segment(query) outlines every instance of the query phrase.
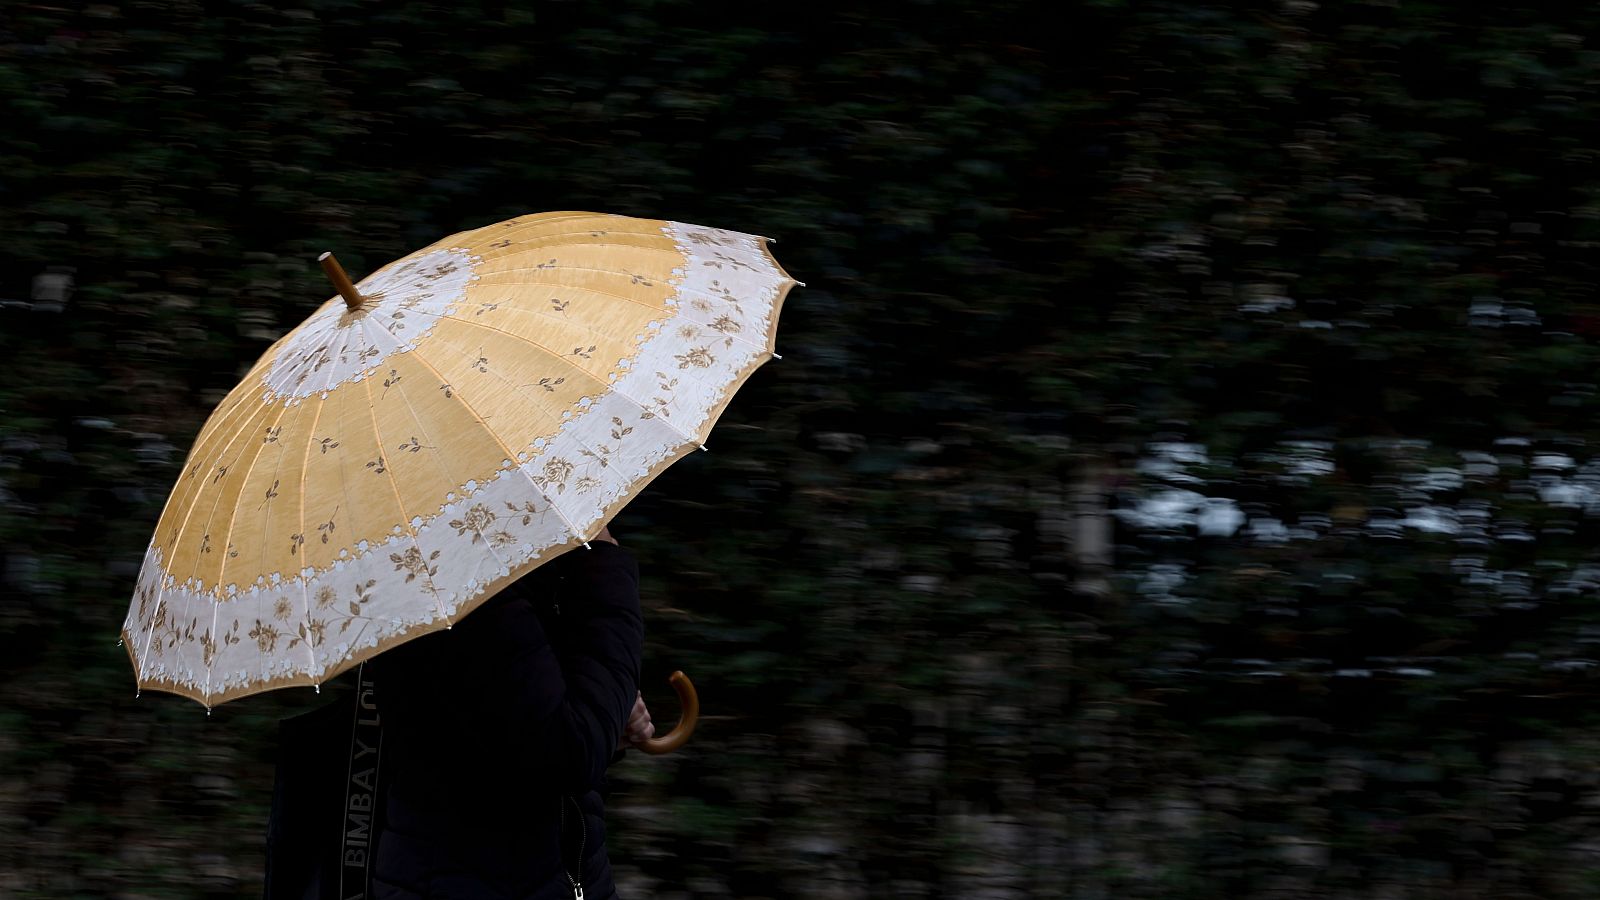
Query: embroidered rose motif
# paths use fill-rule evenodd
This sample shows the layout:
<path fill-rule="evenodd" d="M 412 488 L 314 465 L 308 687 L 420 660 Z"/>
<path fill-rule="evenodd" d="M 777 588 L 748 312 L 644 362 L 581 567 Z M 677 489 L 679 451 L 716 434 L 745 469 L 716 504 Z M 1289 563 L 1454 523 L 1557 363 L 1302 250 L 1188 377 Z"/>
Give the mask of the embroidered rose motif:
<path fill-rule="evenodd" d="M 716 362 L 715 357 L 710 354 L 708 347 L 699 347 L 690 350 L 683 354 L 675 356 L 679 363 L 679 369 L 685 369 L 691 367 L 708 368 Z"/>
<path fill-rule="evenodd" d="M 428 565 L 440 556 L 440 551 L 435 551 L 425 560 L 419 547 L 412 547 L 402 554 L 396 553 L 390 555 L 391 560 L 395 565 L 395 571 L 404 571 L 408 573 L 405 579 L 407 583 L 411 582 L 419 575 L 433 576 L 437 574 L 437 566 Z"/>
<path fill-rule="evenodd" d="M 473 505 L 460 519 L 451 520 L 449 526 L 457 529 L 458 536 L 463 535 L 469 530 L 473 532 L 471 543 L 477 543 L 481 537 L 483 531 L 493 525 L 497 517 L 486 505 L 481 503 Z"/>
<path fill-rule="evenodd" d="M 556 486 L 558 493 L 564 492 L 566 478 L 570 477 L 575 469 L 573 463 L 561 457 L 555 457 L 546 462 L 543 468 L 543 479 L 547 486 L 552 485 Z"/>
<path fill-rule="evenodd" d="M 255 639 L 259 650 L 263 653 L 269 653 L 275 651 L 278 639 L 282 636 L 275 626 L 257 619 L 253 628 L 248 632 L 248 636 Z"/>

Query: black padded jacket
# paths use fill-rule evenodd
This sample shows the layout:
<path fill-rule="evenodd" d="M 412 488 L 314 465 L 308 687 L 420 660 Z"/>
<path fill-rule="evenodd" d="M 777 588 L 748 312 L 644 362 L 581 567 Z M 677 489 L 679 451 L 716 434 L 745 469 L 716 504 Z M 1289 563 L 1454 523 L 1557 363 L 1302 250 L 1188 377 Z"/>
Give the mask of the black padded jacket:
<path fill-rule="evenodd" d="M 643 638 L 636 562 L 619 546 L 596 540 L 589 549 L 576 548 L 517 581 L 447 631 L 431 634 L 386 652 L 371 665 L 383 718 L 384 818 L 372 872 L 375 899 L 447 898 L 458 900 L 528 900 L 582 896 L 587 900 L 614 898 L 615 888 L 604 844 L 603 801 L 605 777 L 636 696 Z"/>

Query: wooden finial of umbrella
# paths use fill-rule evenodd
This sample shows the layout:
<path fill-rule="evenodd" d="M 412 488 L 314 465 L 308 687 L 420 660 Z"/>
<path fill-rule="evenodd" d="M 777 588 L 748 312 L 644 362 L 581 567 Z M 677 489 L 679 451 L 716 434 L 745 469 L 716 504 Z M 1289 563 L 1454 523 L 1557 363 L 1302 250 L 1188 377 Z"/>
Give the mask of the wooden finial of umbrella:
<path fill-rule="evenodd" d="M 366 299 L 358 292 L 345 271 L 331 252 L 325 252 L 317 258 L 322 268 L 339 293 L 344 299 L 349 310 L 356 310 Z"/>
<path fill-rule="evenodd" d="M 681 747 L 693 733 L 698 718 L 699 706 L 697 694 L 691 681 L 682 671 L 676 671 L 670 676 L 669 681 L 675 689 L 679 699 L 682 711 L 679 721 L 670 732 L 665 735 L 641 742 L 637 745 L 642 751 L 654 755 L 659 755 L 671 752 Z"/>

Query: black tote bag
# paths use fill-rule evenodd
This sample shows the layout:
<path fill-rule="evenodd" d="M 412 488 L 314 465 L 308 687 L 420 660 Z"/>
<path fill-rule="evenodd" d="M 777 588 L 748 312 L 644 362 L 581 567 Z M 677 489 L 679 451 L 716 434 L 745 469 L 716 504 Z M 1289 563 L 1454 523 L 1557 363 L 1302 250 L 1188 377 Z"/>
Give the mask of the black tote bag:
<path fill-rule="evenodd" d="M 328 705 L 281 722 L 272 806 L 268 827 L 265 900 L 364 900 L 368 896 L 372 858 L 381 824 L 381 725 L 373 686 L 363 666 L 358 675 L 357 690 Z"/>

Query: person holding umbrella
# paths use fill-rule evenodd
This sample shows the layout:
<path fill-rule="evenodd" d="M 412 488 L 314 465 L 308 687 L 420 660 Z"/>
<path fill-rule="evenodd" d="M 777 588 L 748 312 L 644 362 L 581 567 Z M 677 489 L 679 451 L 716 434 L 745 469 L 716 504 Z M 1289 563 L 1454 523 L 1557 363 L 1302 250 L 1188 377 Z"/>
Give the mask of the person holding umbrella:
<path fill-rule="evenodd" d="M 351 756 L 325 767 L 322 752 L 283 753 L 269 837 L 268 887 L 301 900 L 305 883 L 346 898 L 363 890 L 371 862 L 392 896 L 519 897 L 610 894 L 597 795 L 611 754 L 626 734 L 648 753 L 668 752 L 688 738 L 698 706 L 687 678 L 673 674 L 684 717 L 670 735 L 654 738 L 637 687 L 642 636 L 637 569 L 604 525 L 670 464 L 700 449 L 737 388 L 771 358 L 783 299 L 794 285 L 761 236 L 679 222 L 570 211 L 523 215 L 451 235 L 353 281 L 330 252 L 318 259 L 338 293 L 266 351 L 216 409 L 198 434 L 148 545 L 121 633 L 139 688 L 177 693 L 211 707 L 265 691 L 322 685 L 366 663 L 353 704 L 284 720 L 284 746 L 318 747 L 342 733 Z M 330 889 L 324 831 L 343 848 Z M 326 816 L 314 798 L 341 791 L 345 801 Z M 393 813 L 373 847 L 373 812 Z M 309 783 L 333 788 L 293 790 L 302 769 Z M 572 865 L 560 867 L 564 834 Z"/>
<path fill-rule="evenodd" d="M 607 898 L 617 896 L 606 851 L 601 795 L 606 767 L 626 746 L 654 735 L 650 714 L 637 688 L 643 634 L 636 563 L 606 529 L 585 549 L 572 550 L 523 578 L 449 630 L 428 635 L 383 655 L 371 667 L 383 715 L 385 780 L 384 829 L 377 839 L 372 888 L 376 900 L 423 898 Z M 472 760 L 470 765 L 441 767 L 440 760 Z"/>

